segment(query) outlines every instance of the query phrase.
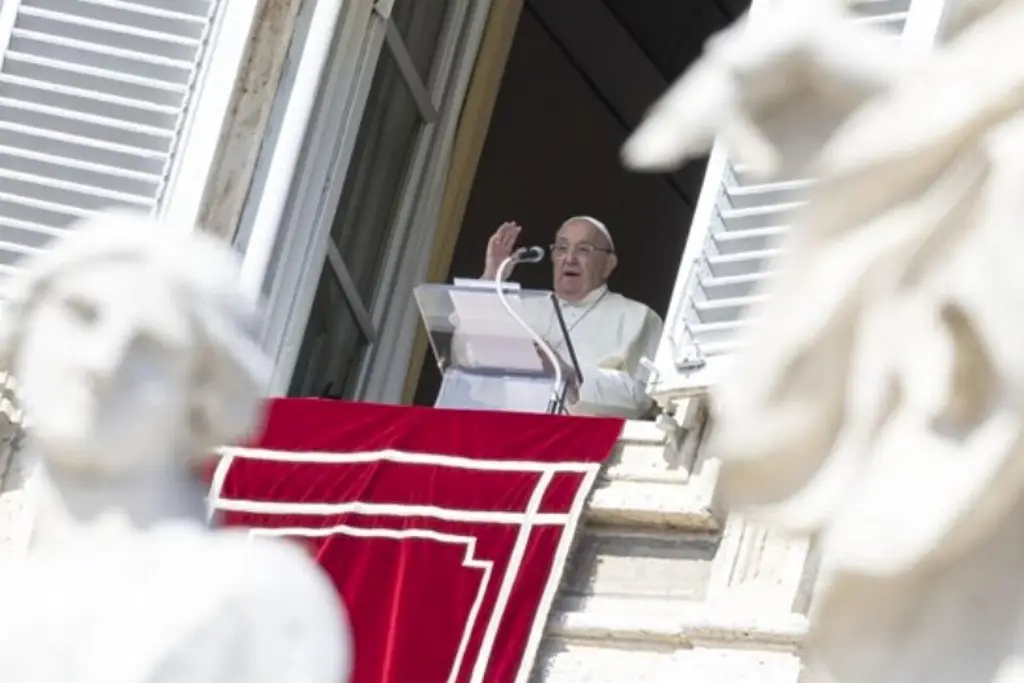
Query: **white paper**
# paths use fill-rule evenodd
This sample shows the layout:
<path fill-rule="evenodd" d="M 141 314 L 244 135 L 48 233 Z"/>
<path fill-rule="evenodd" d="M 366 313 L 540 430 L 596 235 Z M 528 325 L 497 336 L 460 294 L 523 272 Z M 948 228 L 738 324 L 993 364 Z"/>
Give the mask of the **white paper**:
<path fill-rule="evenodd" d="M 544 368 L 530 333 L 508 313 L 497 298 L 492 288 L 485 291 L 451 291 L 450 296 L 454 310 L 461 364 L 469 367 L 488 368 L 503 368 L 525 371 L 540 371 Z M 513 293 L 506 296 L 507 304 L 522 318 L 528 321 L 523 310 L 522 299 Z"/>

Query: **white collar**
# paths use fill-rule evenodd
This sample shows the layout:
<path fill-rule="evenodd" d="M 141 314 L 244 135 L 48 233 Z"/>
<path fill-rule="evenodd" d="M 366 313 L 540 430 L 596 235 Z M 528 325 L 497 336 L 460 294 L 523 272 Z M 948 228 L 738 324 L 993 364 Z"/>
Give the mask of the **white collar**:
<path fill-rule="evenodd" d="M 587 307 L 593 305 L 608 292 L 608 288 L 606 284 L 602 284 L 590 292 L 580 300 L 571 302 L 561 299 L 559 301 L 563 307 Z"/>

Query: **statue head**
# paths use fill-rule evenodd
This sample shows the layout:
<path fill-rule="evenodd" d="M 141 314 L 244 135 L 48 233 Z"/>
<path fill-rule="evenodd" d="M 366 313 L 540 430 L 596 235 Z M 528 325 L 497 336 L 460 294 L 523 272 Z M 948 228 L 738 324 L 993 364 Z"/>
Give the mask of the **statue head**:
<path fill-rule="evenodd" d="M 216 446 L 238 441 L 257 425 L 261 393 L 270 367 L 257 342 L 259 304 L 239 289 L 239 260 L 230 246 L 198 231 L 163 224 L 143 215 L 120 212 L 89 218 L 72 227 L 67 236 L 31 260 L 11 279 L 0 332 L 0 369 L 14 375 L 27 419 L 28 442 L 49 468 L 99 477 L 119 476 L 144 468 L 192 464 L 188 461 L 207 456 Z"/>

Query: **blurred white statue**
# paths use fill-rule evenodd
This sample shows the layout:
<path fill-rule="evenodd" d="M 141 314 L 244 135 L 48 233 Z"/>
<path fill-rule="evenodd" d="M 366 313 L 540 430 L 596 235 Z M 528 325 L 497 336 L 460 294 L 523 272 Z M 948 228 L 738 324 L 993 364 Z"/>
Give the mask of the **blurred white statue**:
<path fill-rule="evenodd" d="M 852 22 L 844 3 L 837 0 L 776 0 L 770 9 L 725 31 L 710 42 L 706 54 L 659 102 L 623 150 L 626 163 L 634 168 L 665 169 L 706 152 L 716 134 L 722 135 L 735 159 L 767 177 L 815 177 L 806 204 L 794 214 L 783 256 L 729 378 L 713 392 L 712 452 L 722 459 L 722 491 L 736 508 L 778 527 L 817 537 L 823 558 L 807 645 L 807 679 L 843 683 L 1014 683 L 1024 680 L 1024 269 L 1024 60 L 1011 58 L 1024 39 L 1023 0 L 914 0 L 911 13 L 945 10 L 934 49 L 900 54 L 900 45 Z"/>
<path fill-rule="evenodd" d="M 348 622 L 330 582 L 303 551 L 284 542 L 251 539 L 241 531 L 213 532 L 207 528 L 203 489 L 194 470 L 219 445 L 238 442 L 258 426 L 261 389 L 269 366 L 255 339 L 259 308 L 238 289 L 238 264 L 232 249 L 211 237 L 160 224 L 143 216 L 117 213 L 82 221 L 67 237 L 29 263 L 11 282 L 0 330 L 0 369 L 13 372 L 29 422 L 24 447 L 36 463 L 28 498 L 34 517 L 27 555 L 0 566 L 0 680 L 12 683 L 339 683 L 347 679 L 350 664 Z"/>

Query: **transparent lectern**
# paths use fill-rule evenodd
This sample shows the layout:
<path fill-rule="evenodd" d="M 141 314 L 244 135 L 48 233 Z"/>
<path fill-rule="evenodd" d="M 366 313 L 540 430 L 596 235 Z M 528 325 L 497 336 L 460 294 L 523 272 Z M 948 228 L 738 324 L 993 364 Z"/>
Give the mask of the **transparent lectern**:
<path fill-rule="evenodd" d="M 479 280 L 472 284 L 423 284 L 415 288 L 414 293 L 443 381 L 434 407 L 548 413 L 563 413 L 569 383 L 582 381 L 577 360 L 553 291 L 523 290 L 507 285 L 502 289 L 507 303 L 561 360 L 562 377 L 538 346 L 537 339 L 503 307 L 493 283 Z"/>

